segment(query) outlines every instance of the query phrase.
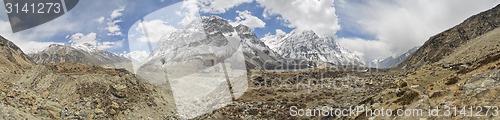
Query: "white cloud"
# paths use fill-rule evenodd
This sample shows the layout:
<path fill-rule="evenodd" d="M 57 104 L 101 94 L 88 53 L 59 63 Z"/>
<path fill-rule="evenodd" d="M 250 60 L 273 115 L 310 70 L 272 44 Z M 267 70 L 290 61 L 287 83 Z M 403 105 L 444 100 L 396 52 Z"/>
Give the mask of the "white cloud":
<path fill-rule="evenodd" d="M 275 34 L 273 34 L 270 32 L 268 32 L 268 33 L 264 35 L 263 40 L 264 38 L 266 39 L 277 38 L 281 38 L 285 36 L 286 34 L 287 36 L 287 33 L 280 29 L 276 29 L 275 32 Z"/>
<path fill-rule="evenodd" d="M 90 33 L 86 35 L 82 33 L 76 33 L 72 35 L 68 38 L 70 40 L 71 46 L 76 46 L 85 44 L 89 44 L 95 46 L 97 46 L 98 42 L 96 39 L 96 33 Z"/>
<path fill-rule="evenodd" d="M 199 2 L 201 9 L 203 12 L 214 13 L 224 13 L 229 9 L 244 3 L 249 3 L 253 1 L 254 0 L 199 0 Z"/>
<path fill-rule="evenodd" d="M 268 18 L 269 16 L 276 15 L 281 15 L 282 20 L 284 21 L 287 26 L 299 29 L 300 30 L 312 30 L 320 35 L 329 35 L 333 36 L 340 28 L 334 6 L 334 0 L 257 0 L 261 6 L 262 5 L 265 8 L 264 17 Z"/>
<path fill-rule="evenodd" d="M 112 49 L 122 47 L 123 45 L 124 40 L 120 40 L 122 41 L 105 42 L 100 42 L 97 47 L 99 48 L 97 49 L 103 50 L 108 49 Z"/>
<path fill-rule="evenodd" d="M 10 27 L 10 23 L 7 21 L 0 20 L 0 33 L 2 33 L 1 36 L 2 36 L 8 40 L 11 41 L 23 50 L 23 52 L 28 53 L 35 53 L 39 51 L 43 50 L 52 44 L 62 44 L 64 43 L 54 42 L 34 41 L 33 38 L 35 36 L 16 34 L 12 33 L 12 31 Z"/>
<path fill-rule="evenodd" d="M 181 21 L 181 25 L 185 26 L 189 24 L 196 19 L 199 18 L 199 12 L 200 8 L 198 4 L 198 0 L 184 0 L 181 6 L 182 9 L 186 11 L 177 11 L 180 12 L 181 16 L 185 16 L 184 17 Z"/>
<path fill-rule="evenodd" d="M 253 29 L 254 28 L 261 28 L 265 27 L 266 23 L 257 17 L 253 16 L 251 12 L 247 11 L 235 11 L 239 14 L 236 18 L 235 17 L 236 21 L 230 23 L 234 26 L 236 26 L 240 24 L 245 25 Z"/>
<path fill-rule="evenodd" d="M 276 29 L 275 32 L 276 32 L 276 36 L 283 36 L 287 34 L 287 33 L 280 29 Z"/>
<path fill-rule="evenodd" d="M 353 25 L 355 30 L 361 30 L 357 32 L 363 32 L 374 35 L 376 40 L 346 39 L 340 39 L 339 41 L 343 46 L 352 51 L 363 52 L 367 59 L 379 58 L 378 59 L 394 55 L 398 55 L 416 46 L 420 46 L 433 35 L 437 34 L 458 24 L 467 18 L 482 11 L 489 9 L 495 6 L 494 2 L 498 3 L 500 0 L 487 0 L 481 1 L 459 0 L 441 0 L 437 1 L 433 0 L 400 0 L 378 1 L 365 1 L 361 2 L 357 1 L 340 0 L 337 7 L 338 13 L 345 24 Z"/>
<path fill-rule="evenodd" d="M 122 35 L 121 28 L 119 25 L 116 24 L 123 21 L 119 20 L 113 20 L 115 21 L 108 22 L 108 27 L 106 28 L 108 31 L 109 32 L 108 35 Z"/>
<path fill-rule="evenodd" d="M 101 17 L 96 20 L 98 23 L 103 23 L 105 20 L 105 18 L 103 17 Z"/>
<path fill-rule="evenodd" d="M 392 54 L 389 48 L 389 44 L 386 43 L 382 41 L 372 40 L 368 40 L 357 38 L 337 38 L 336 42 L 340 44 L 340 46 L 341 46 L 351 51 L 357 55 L 362 58 L 365 58 L 365 60 L 378 59 L 382 59 L 385 58 L 381 56 L 388 56 Z"/>
<path fill-rule="evenodd" d="M 194 20 L 199 18 L 199 14 L 200 12 L 209 13 L 224 13 L 229 9 L 242 4 L 245 3 L 249 3 L 255 0 L 184 0 L 182 3 L 182 7 L 185 11 L 180 12 L 179 14 L 184 17 L 180 24 L 184 25 L 184 26 L 190 23 Z"/>
<path fill-rule="evenodd" d="M 146 30 L 149 36 L 147 36 L 144 34 L 143 33 L 141 37 L 139 37 L 139 41 L 146 43 L 148 42 L 155 43 L 164 35 L 169 34 L 176 30 L 176 28 L 170 25 L 165 21 L 158 19 L 154 19 L 156 20 L 144 21 L 144 22 L 139 24 L 135 29 L 137 30 L 135 31 L 141 31 L 139 32 L 144 33 L 143 25 L 145 28 L 146 26 Z"/>
<path fill-rule="evenodd" d="M 193 21 L 194 20 L 201 17 L 197 17 L 198 12 L 194 10 L 190 11 L 189 7 L 198 8 L 195 6 L 188 6 L 193 4 L 187 4 L 188 1 L 177 3 L 148 14 L 141 21 L 137 21 L 132 25 L 128 31 L 128 49 L 130 52 L 137 51 L 152 51 L 158 45 L 154 43 L 158 42 L 164 35 L 167 35 L 174 31 L 178 28 L 182 28 L 189 23 L 191 23 L 191 17 Z M 145 31 L 148 31 L 146 36 Z"/>
<path fill-rule="evenodd" d="M 92 32 L 93 33 L 86 34 L 86 35 L 82 33 L 76 33 L 68 37 L 67 39 L 69 39 L 69 43 L 70 43 L 72 47 L 89 49 L 87 48 L 89 47 L 94 47 L 100 50 L 110 49 L 115 48 L 121 47 L 123 44 L 123 40 L 121 41 L 106 41 L 100 42 L 97 38 L 97 34 Z"/>
<path fill-rule="evenodd" d="M 120 7 L 120 8 L 113 10 L 111 16 L 110 14 L 110 19 L 114 19 L 123 15 L 122 12 L 122 10 L 123 12 L 125 7 Z"/>
<path fill-rule="evenodd" d="M 110 16 L 111 17 L 106 20 L 108 21 L 107 23 L 108 27 L 104 28 L 108 31 L 108 35 L 112 35 L 116 36 L 119 35 L 123 35 L 121 31 L 121 27 L 117 24 L 124 21 L 120 19 L 117 18 L 123 15 L 122 11 L 123 12 L 125 8 L 126 7 L 120 7 L 117 9 L 113 10 Z"/>

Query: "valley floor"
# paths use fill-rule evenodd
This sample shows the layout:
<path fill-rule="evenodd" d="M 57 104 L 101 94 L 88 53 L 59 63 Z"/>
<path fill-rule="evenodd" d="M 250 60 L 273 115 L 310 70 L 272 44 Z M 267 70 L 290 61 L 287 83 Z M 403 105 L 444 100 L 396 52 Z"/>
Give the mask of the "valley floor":
<path fill-rule="evenodd" d="M 415 71 L 409 72 L 399 69 L 384 71 L 361 72 L 357 71 L 334 71 L 326 69 L 313 69 L 305 71 L 251 71 L 249 89 L 243 96 L 231 104 L 213 112 L 199 117 L 197 119 L 309 119 L 407 119 L 418 119 L 423 118 L 438 119 L 500 119 L 498 112 L 500 105 L 500 93 L 500 61 L 497 56 L 493 60 L 478 67 L 463 68 L 443 66 L 438 63 L 424 66 Z M 467 111 L 468 115 L 458 113 L 454 114 L 445 111 L 446 107 L 451 108 L 474 108 L 470 111 Z M 398 116 L 395 112 L 399 111 L 419 111 L 423 114 L 411 114 Z M 394 111 L 392 115 L 375 114 L 376 110 L 389 110 Z M 436 117 L 428 114 L 431 109 L 436 107 L 441 110 Z M 353 113 L 346 111 L 357 107 L 363 107 L 365 111 L 357 111 Z M 493 107 L 489 113 L 480 109 Z M 334 110 L 345 110 L 343 114 Z"/>
<path fill-rule="evenodd" d="M 375 95 L 380 91 L 391 86 L 391 81 L 395 81 L 396 77 L 400 74 L 396 72 L 369 72 L 347 71 L 338 71 L 326 69 L 308 69 L 310 70 L 290 71 L 251 71 L 249 88 L 245 94 L 230 105 L 206 115 L 196 118 L 199 119 L 222 119 L 262 119 L 267 118 L 280 119 L 303 118 L 336 118 L 336 116 L 323 116 L 318 113 L 309 117 L 304 113 L 299 113 L 300 110 L 315 109 L 321 110 L 325 107 L 341 109 L 348 109 L 350 106 L 369 101 L 369 98 Z"/>

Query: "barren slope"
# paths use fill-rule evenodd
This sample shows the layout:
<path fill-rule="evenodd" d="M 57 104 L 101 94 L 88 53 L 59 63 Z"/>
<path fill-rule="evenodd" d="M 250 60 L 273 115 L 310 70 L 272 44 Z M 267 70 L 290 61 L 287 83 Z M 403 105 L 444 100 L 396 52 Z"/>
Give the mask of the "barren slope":
<path fill-rule="evenodd" d="M 432 37 L 410 57 L 399 66 L 405 69 L 414 69 L 429 63 L 434 63 L 440 60 L 444 57 L 452 53 L 460 46 L 467 43 L 471 40 L 484 34 L 495 29 L 500 26 L 500 5 L 498 5 L 491 9 L 473 16 L 467 19 L 462 23 L 458 25 Z"/>

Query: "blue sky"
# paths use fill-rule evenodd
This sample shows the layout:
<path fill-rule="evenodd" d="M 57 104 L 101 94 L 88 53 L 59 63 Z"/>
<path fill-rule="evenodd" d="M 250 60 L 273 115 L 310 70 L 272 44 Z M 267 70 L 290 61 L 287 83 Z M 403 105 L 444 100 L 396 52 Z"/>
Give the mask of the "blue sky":
<path fill-rule="evenodd" d="M 180 24 L 190 16 L 200 16 L 217 15 L 229 20 L 233 23 L 250 24 L 253 28 L 255 34 L 260 38 L 268 34 L 273 35 L 277 29 L 281 30 L 287 33 L 295 29 L 306 30 L 312 30 L 318 33 L 335 36 L 339 44 L 367 60 L 372 59 L 380 59 L 390 56 L 394 56 L 414 47 L 422 44 L 431 36 L 447 29 L 459 23 L 470 16 L 493 7 L 498 4 L 499 0 L 472 1 L 466 0 L 444 0 L 440 1 L 426 0 L 417 1 L 407 0 L 364 1 L 360 0 L 276 0 L 235 0 L 231 1 L 217 0 L 149 0 L 145 1 L 129 0 L 81 0 L 76 7 L 64 15 L 56 19 L 28 30 L 12 33 L 6 13 L 0 11 L 0 34 L 17 44 L 26 52 L 41 50 L 51 44 L 63 44 L 72 45 L 78 40 L 86 42 L 92 42 L 101 48 L 118 54 L 138 50 L 147 50 L 142 48 L 138 49 L 131 46 L 145 46 L 141 43 L 137 42 L 141 35 L 136 33 L 141 31 L 139 21 L 144 18 L 146 27 L 152 31 L 169 32 L 161 28 L 148 28 L 149 23 L 154 27 L 160 24 L 167 28 L 181 28 Z M 144 16 L 159 10 L 154 16 Z M 134 35 L 129 34 L 130 29 Z M 164 21 L 153 21 L 159 19 Z M 3 5 L 0 9 L 5 9 Z"/>

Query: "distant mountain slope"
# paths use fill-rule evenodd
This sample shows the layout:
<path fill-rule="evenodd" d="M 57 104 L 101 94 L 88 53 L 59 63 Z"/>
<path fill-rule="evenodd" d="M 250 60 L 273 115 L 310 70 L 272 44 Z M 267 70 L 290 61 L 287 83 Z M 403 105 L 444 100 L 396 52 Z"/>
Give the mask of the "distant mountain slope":
<path fill-rule="evenodd" d="M 415 47 L 396 57 L 392 56 L 389 57 L 382 60 L 376 61 L 372 61 L 372 63 L 370 63 L 370 67 L 381 68 L 390 68 L 398 66 L 398 65 L 409 57 L 418 50 L 419 47 Z"/>
<path fill-rule="evenodd" d="M 482 35 L 497 28 L 500 24 L 500 5 L 497 6 L 489 10 L 482 12 L 467 19 L 463 22 L 443 32 L 431 37 L 429 40 L 427 40 L 421 48 L 415 52 L 415 54 L 401 64 L 400 67 L 405 68 L 414 68 L 419 67 L 428 63 L 432 63 L 436 62 L 440 60 L 454 51 L 458 47 L 466 43 L 470 40 Z"/>
<path fill-rule="evenodd" d="M 126 58 L 112 53 L 107 51 L 99 50 L 93 46 L 89 44 L 86 46 L 80 46 L 76 48 L 74 47 L 63 45 L 53 44 L 44 50 L 37 53 L 29 54 L 33 61 L 39 64 L 47 64 L 70 63 L 80 63 L 99 66 L 108 66 L 111 64 L 119 63 L 130 62 L 130 60 Z"/>
<path fill-rule="evenodd" d="M 359 58 L 359 57 L 350 52 L 346 49 L 338 45 L 333 37 L 321 37 L 312 31 L 301 31 L 295 30 L 284 36 L 277 36 L 274 38 L 265 38 L 261 41 L 266 41 L 266 43 L 271 44 L 268 46 L 275 46 L 271 48 L 286 59 L 295 59 L 312 61 L 317 62 L 328 62 L 337 65 L 365 65 Z"/>
<path fill-rule="evenodd" d="M 16 45 L 10 41 L 0 36 L 0 65 L 0 73 L 14 73 L 18 74 L 22 72 L 24 68 L 25 69 L 28 68 L 34 65 L 34 64 L 29 58 L 26 54 L 24 54 L 22 50 Z"/>

